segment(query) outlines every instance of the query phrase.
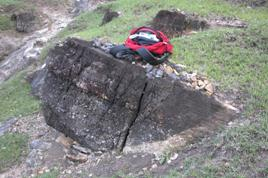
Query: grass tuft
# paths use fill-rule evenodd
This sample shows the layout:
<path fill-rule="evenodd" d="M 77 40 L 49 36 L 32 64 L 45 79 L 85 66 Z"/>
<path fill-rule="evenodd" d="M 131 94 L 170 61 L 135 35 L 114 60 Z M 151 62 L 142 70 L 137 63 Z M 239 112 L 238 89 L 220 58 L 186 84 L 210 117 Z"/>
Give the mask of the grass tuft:
<path fill-rule="evenodd" d="M 14 26 L 14 25 L 9 16 L 4 15 L 0 15 L 0 31 L 3 31 L 12 29 Z"/>
<path fill-rule="evenodd" d="M 25 72 L 20 72 L 8 80 L 1 84 L 0 89 L 0 111 L 1 109 L 0 116 L 0 122 L 4 121 L 10 117 L 14 117 L 23 116 L 33 113 L 39 110 L 39 101 L 34 98 L 34 97 L 30 95 L 30 86 L 24 78 L 25 76 Z"/>
<path fill-rule="evenodd" d="M 18 134 L 5 134 L 5 135 L 0 137 L 0 172 L 2 172 L 8 168 L 20 162 L 21 158 L 22 157 L 26 155 L 27 151 L 27 142 L 28 138 L 26 135 Z"/>

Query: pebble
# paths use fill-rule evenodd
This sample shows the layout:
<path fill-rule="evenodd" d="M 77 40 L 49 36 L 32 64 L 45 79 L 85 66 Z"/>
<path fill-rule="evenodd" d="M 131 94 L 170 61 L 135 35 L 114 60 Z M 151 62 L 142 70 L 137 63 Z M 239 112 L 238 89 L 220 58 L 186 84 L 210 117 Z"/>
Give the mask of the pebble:
<path fill-rule="evenodd" d="M 89 154 L 91 153 L 91 150 L 87 148 L 83 147 L 82 146 L 73 144 L 71 147 L 76 150 L 82 153 Z"/>
<path fill-rule="evenodd" d="M 133 155 L 133 158 L 137 158 L 137 155 Z"/>
<path fill-rule="evenodd" d="M 68 147 L 68 148 L 73 144 L 73 140 L 71 138 L 67 137 L 65 137 L 62 133 L 56 140 L 57 143 L 60 143 L 66 147 Z"/>
<path fill-rule="evenodd" d="M 88 160 L 88 156 L 85 154 L 80 153 L 76 155 L 67 154 L 66 157 L 68 159 L 74 162 L 84 163 L 85 162 Z"/>
<path fill-rule="evenodd" d="M 146 171 L 149 169 L 146 167 L 145 167 L 141 170 Z"/>
<path fill-rule="evenodd" d="M 152 167 L 152 169 L 154 169 L 158 167 L 157 164 L 153 164 Z"/>
<path fill-rule="evenodd" d="M 177 159 L 178 157 L 178 153 L 176 153 L 169 159 L 173 161 Z"/>

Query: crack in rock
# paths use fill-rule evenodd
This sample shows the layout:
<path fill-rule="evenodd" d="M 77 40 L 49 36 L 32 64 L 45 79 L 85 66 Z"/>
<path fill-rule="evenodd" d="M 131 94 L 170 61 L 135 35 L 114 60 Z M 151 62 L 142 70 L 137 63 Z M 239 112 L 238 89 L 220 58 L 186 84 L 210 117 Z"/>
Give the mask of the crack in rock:
<path fill-rule="evenodd" d="M 144 85 L 144 87 L 140 97 L 139 100 L 137 109 L 136 114 L 132 120 L 131 121 L 127 129 L 126 130 L 125 135 L 124 133 L 123 139 L 121 143 L 120 145 L 119 143 L 119 151 L 123 151 L 124 148 L 127 141 L 128 136 L 130 131 L 136 120 L 139 116 L 140 111 L 143 98 L 144 94 L 146 90 L 148 82 L 147 84 L 147 81 Z"/>

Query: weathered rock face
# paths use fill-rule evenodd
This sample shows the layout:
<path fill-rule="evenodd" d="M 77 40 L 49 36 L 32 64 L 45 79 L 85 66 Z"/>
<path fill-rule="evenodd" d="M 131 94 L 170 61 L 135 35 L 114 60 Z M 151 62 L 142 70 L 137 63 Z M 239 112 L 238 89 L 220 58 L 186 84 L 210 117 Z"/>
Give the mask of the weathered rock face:
<path fill-rule="evenodd" d="M 88 147 L 93 150 L 122 150 L 125 145 L 138 145 L 147 142 L 159 141 L 164 140 L 173 135 L 204 122 L 209 122 L 214 119 L 220 114 L 227 120 L 231 117 L 221 105 L 211 98 L 196 91 L 186 88 L 177 80 L 173 80 L 167 76 L 163 78 L 148 78 L 145 69 L 139 66 L 130 64 L 116 59 L 96 48 L 92 47 L 92 43 L 76 39 L 69 39 L 63 44 L 56 46 L 49 54 L 47 58 L 47 72 L 45 76 L 41 97 L 43 104 L 43 108 L 46 121 L 49 125 L 62 132 L 77 141 L 81 144 Z"/>
<path fill-rule="evenodd" d="M 153 20 L 152 25 L 155 29 L 161 30 L 169 36 L 173 36 L 182 34 L 184 31 L 191 30 L 202 30 L 208 27 L 209 26 L 207 21 L 203 19 L 202 19 L 196 15 L 192 14 L 186 14 L 182 12 L 178 11 L 160 10 L 157 14 Z"/>

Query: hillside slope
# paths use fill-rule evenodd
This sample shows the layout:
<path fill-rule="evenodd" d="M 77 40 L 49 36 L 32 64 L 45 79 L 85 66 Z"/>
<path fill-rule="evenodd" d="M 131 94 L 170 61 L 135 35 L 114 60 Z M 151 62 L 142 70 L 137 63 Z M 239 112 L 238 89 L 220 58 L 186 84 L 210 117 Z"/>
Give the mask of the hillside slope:
<path fill-rule="evenodd" d="M 208 77 L 216 85 L 217 93 L 241 110 L 241 116 L 211 135 L 197 141 L 181 150 L 168 150 L 161 158 L 158 165 L 151 170 L 142 170 L 143 176 L 152 177 L 162 176 L 171 177 L 268 177 L 268 83 L 267 79 L 268 73 L 268 10 L 267 5 L 251 8 L 246 5 L 222 0 L 172 0 L 165 1 L 153 0 L 134 1 L 130 0 L 115 0 L 99 6 L 96 10 L 83 13 L 57 35 L 43 51 L 40 60 L 44 60 L 48 50 L 53 44 L 68 37 L 77 37 L 88 40 L 98 37 L 119 44 L 123 42 L 132 28 L 150 24 L 153 18 L 160 9 L 179 9 L 191 13 L 195 13 L 207 19 L 238 19 L 247 23 L 248 27 L 243 29 L 223 27 L 215 27 L 189 35 L 175 37 L 170 40 L 174 46 L 174 53 L 170 60 L 187 66 L 188 71 L 195 71 Z M 26 115 L 38 111 L 37 102 L 29 94 L 29 87 L 22 78 L 25 72 L 21 72 L 0 86 L 0 103 L 1 109 L 0 120 L 3 121 L 15 115 Z M 100 26 L 106 9 L 110 9 L 121 13 L 119 17 L 104 25 Z M 66 171 L 60 172 L 56 171 L 46 174 L 51 177 L 66 176 Z M 131 173 L 118 170 L 113 173 L 115 177 L 124 177 Z M 88 169 L 83 167 L 81 177 L 89 175 Z M 19 107 L 16 103 L 21 103 L 25 101 L 27 107 Z M 168 162 L 173 155 L 176 155 L 172 163 Z M 79 175 L 70 173 L 74 178 Z M 0 145 L 0 150 L 6 146 Z"/>

